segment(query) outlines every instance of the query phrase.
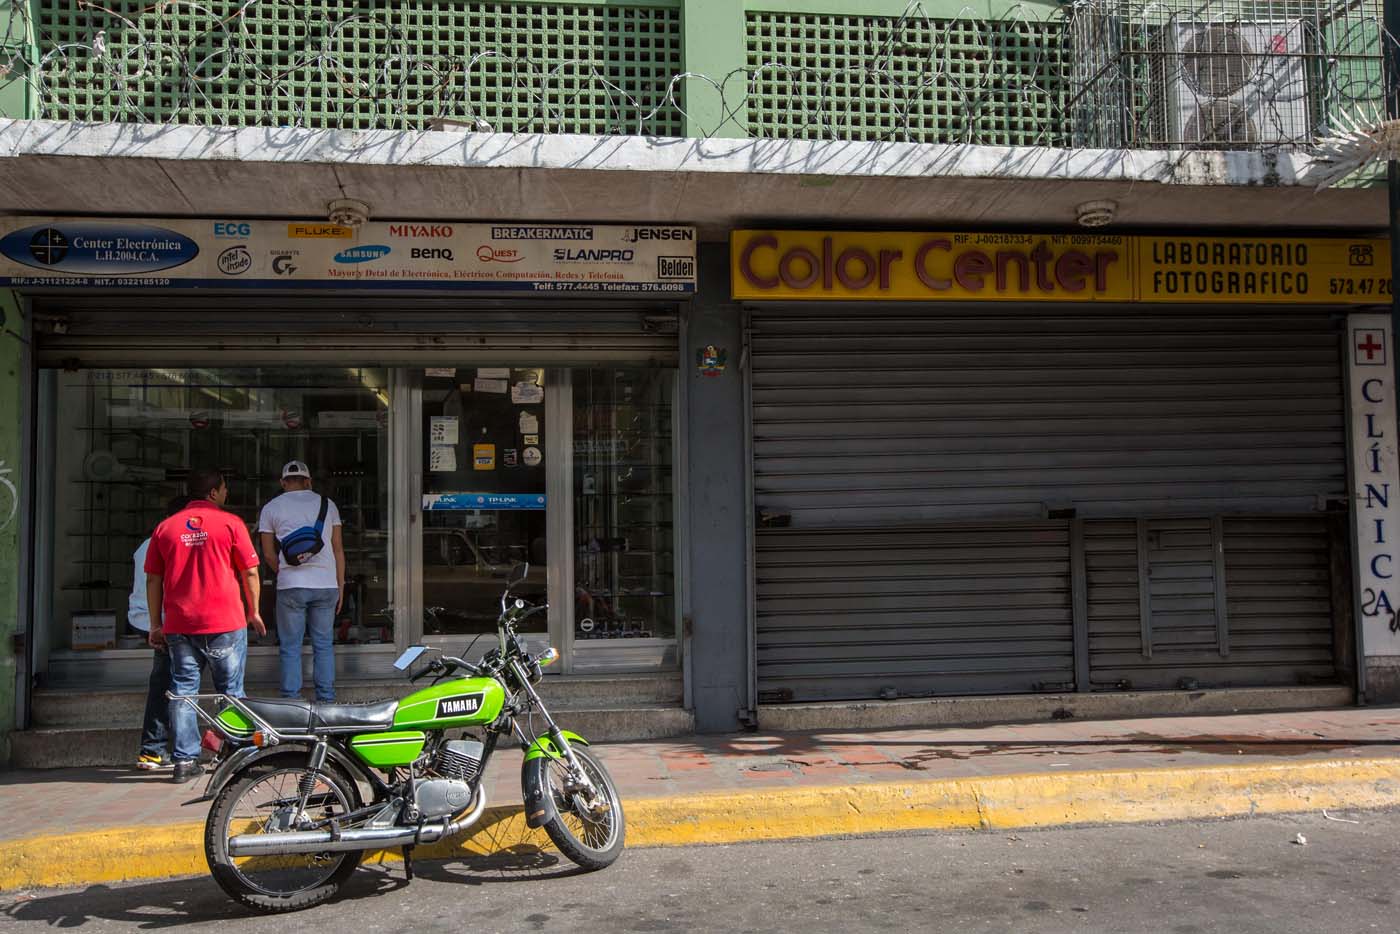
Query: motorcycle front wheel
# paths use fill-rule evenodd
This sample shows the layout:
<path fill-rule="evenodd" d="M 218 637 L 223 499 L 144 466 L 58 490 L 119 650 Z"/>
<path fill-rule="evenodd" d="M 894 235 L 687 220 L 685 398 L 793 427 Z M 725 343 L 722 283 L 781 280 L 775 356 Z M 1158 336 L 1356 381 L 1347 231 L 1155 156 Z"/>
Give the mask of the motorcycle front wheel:
<path fill-rule="evenodd" d="M 214 879 L 232 899 L 262 913 L 279 913 L 312 907 L 332 898 L 358 865 L 361 855 L 359 851 L 234 857 L 228 854 L 228 841 L 232 836 L 270 834 L 310 829 L 309 824 L 343 816 L 355 809 L 356 792 L 350 779 L 328 764 L 314 774 L 307 769 L 305 753 L 291 753 L 261 761 L 228 783 L 215 800 L 205 824 L 205 855 Z M 297 812 L 303 782 L 310 784 L 305 811 Z"/>
<path fill-rule="evenodd" d="M 623 849 L 625 832 L 623 810 L 615 787 L 605 767 L 586 750 L 576 745 L 571 749 L 596 790 L 596 796 L 591 798 L 583 792 L 570 790 L 567 763 L 562 759 L 550 759 L 544 771 L 557 812 L 555 818 L 543 824 L 548 836 L 565 856 L 584 869 L 595 870 L 607 867 L 615 861 Z"/>

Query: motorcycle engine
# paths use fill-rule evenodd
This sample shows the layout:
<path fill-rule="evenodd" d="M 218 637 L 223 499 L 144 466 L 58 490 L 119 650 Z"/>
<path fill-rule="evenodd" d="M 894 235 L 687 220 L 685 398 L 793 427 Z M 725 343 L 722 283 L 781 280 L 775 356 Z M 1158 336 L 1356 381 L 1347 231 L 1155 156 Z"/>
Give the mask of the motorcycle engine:
<path fill-rule="evenodd" d="M 428 819 L 454 815 L 466 809 L 472 801 L 475 782 L 479 774 L 483 743 L 471 740 L 456 740 L 443 743 L 430 769 L 431 773 L 442 777 L 419 780 L 414 786 L 414 806 L 420 815 Z"/>

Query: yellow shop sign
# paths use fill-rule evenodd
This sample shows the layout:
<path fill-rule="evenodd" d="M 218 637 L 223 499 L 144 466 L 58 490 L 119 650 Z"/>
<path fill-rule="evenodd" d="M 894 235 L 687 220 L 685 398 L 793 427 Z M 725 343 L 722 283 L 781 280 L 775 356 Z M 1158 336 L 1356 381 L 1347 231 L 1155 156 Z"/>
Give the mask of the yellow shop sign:
<path fill-rule="evenodd" d="M 1218 303 L 1361 305 L 1390 302 L 1389 243 L 1383 240 L 1296 238 L 1141 237 L 1070 234 L 854 232 L 746 230 L 734 232 L 731 241 L 732 296 L 741 300 L 822 300 Z"/>

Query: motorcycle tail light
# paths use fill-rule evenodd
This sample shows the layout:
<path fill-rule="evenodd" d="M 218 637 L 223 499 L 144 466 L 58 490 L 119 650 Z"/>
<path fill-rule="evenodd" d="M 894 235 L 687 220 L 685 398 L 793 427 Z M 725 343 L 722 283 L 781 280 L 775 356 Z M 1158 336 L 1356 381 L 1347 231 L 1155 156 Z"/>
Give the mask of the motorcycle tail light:
<path fill-rule="evenodd" d="M 251 740 L 253 745 L 260 748 L 266 745 L 266 735 L 261 731 L 255 731 L 252 735 Z"/>
<path fill-rule="evenodd" d="M 201 740 L 201 746 L 205 749 L 217 755 L 221 751 L 224 741 L 217 733 L 212 730 L 206 730 L 203 734 Z"/>

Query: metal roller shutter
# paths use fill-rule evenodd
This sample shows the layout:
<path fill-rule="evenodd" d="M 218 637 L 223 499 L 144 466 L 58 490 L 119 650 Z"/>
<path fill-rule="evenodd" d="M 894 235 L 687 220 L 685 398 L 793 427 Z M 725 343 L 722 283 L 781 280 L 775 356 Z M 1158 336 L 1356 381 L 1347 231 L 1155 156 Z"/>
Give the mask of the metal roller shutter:
<path fill-rule="evenodd" d="M 906 694 L 1033 690 L 1073 683 L 1072 643 L 1047 645 L 1040 630 L 1017 630 L 1007 590 L 1036 574 L 962 542 L 988 529 L 1032 531 L 1057 518 L 1151 520 L 1167 543 L 1154 558 L 1149 652 L 1143 660 L 1137 522 L 1084 525 L 1095 682 L 1173 687 L 1228 636 L 1233 612 L 1254 621 L 1224 669 L 1210 660 L 1211 681 L 1267 683 L 1328 676 L 1331 629 L 1308 596 L 1277 600 L 1297 622 L 1261 625 L 1257 591 L 1229 591 L 1232 563 L 1260 553 L 1225 515 L 1294 516 L 1315 512 L 1346 496 L 1344 404 L 1338 320 L 1315 310 L 1040 309 L 846 305 L 760 308 L 751 316 L 752 456 L 756 535 L 756 618 L 760 691 L 790 687 L 792 699 L 869 696 L 887 684 Z M 843 561 L 849 536 L 877 529 L 899 578 L 960 579 L 981 562 L 998 569 L 999 581 L 980 590 L 973 576 L 952 602 L 928 590 L 902 593 L 887 620 L 873 610 L 853 620 L 829 607 L 833 587 L 845 586 L 856 600 L 884 606 L 891 581 L 872 570 L 854 574 Z M 1069 637 L 1070 546 L 1065 540 L 1063 637 Z M 929 652 L 928 613 L 954 636 Z M 980 667 L 955 674 L 938 659 L 978 658 Z M 945 551 L 921 550 L 921 538 L 936 526 Z M 870 626 L 880 627 L 878 654 L 862 638 Z M 1224 536 L 1227 557 L 1218 561 L 1210 543 Z M 1238 585 L 1263 571 L 1237 566 Z M 1130 637 L 1133 658 L 1115 656 Z M 1034 674 L 1011 675 L 1009 659 Z M 844 626 L 859 627 L 849 638 L 834 634 Z"/>
<path fill-rule="evenodd" d="M 75 363 L 88 366 L 168 364 L 173 355 L 188 365 L 212 365 L 243 357 L 267 365 L 321 362 L 415 365 L 441 360 L 548 365 L 578 361 L 643 363 L 674 367 L 678 358 L 677 316 L 674 306 L 582 306 L 574 308 L 402 298 L 247 296 L 231 297 L 148 296 L 137 300 L 125 295 L 110 298 L 46 297 L 37 302 L 40 364 L 49 366 Z"/>

